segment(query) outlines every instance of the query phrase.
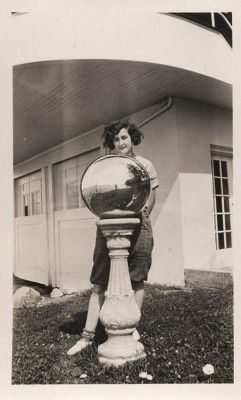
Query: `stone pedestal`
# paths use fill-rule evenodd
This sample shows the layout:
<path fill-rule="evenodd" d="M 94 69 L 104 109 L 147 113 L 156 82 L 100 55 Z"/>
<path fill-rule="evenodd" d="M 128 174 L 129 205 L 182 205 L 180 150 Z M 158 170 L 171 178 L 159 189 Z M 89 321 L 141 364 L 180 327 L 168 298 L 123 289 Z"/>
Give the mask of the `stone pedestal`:
<path fill-rule="evenodd" d="M 145 357 L 144 346 L 133 338 L 132 334 L 141 316 L 140 310 L 135 300 L 134 291 L 132 290 L 128 266 L 128 249 L 130 246 L 130 238 L 136 225 L 140 223 L 139 219 L 135 218 L 120 218 L 116 219 L 108 219 L 100 220 L 96 223 L 100 228 L 107 239 L 107 245 L 111 261 L 109 281 L 107 290 L 105 294 L 105 300 L 100 313 L 100 319 L 104 326 L 108 335 L 108 340 L 98 347 L 99 361 L 104 364 L 117 366 Z"/>

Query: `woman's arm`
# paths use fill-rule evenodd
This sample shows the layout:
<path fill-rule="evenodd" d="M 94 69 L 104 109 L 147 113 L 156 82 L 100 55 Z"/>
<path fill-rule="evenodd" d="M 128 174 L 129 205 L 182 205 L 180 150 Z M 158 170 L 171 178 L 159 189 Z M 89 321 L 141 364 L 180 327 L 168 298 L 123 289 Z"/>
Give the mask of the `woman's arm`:
<path fill-rule="evenodd" d="M 156 194 L 156 189 L 153 189 L 152 188 L 151 193 L 145 208 L 146 208 L 149 215 L 150 215 L 151 212 L 155 204 Z"/>

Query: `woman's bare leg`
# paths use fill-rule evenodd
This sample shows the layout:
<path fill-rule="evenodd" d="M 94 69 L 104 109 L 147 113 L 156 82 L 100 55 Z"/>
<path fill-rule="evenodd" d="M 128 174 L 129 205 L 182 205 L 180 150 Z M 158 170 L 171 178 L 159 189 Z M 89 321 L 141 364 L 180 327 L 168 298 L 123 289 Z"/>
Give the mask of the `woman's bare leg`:
<path fill-rule="evenodd" d="M 102 292 L 95 292 L 93 291 L 90 298 L 86 322 L 84 330 L 92 332 L 95 332 L 98 322 L 99 318 L 100 310 L 104 302 L 104 291 Z"/>
<path fill-rule="evenodd" d="M 140 309 L 141 310 L 142 308 L 145 296 L 144 286 L 144 282 L 143 281 L 135 282 L 137 281 L 132 281 L 132 287 L 135 293 L 135 296 L 136 302 Z"/>
<path fill-rule="evenodd" d="M 104 302 L 105 287 L 98 285 L 93 285 L 92 292 L 89 303 L 87 317 L 85 327 L 81 336 L 81 339 L 66 353 L 69 355 L 73 355 L 81 351 L 88 346 L 92 344 L 94 337 L 99 318 L 100 310 Z"/>

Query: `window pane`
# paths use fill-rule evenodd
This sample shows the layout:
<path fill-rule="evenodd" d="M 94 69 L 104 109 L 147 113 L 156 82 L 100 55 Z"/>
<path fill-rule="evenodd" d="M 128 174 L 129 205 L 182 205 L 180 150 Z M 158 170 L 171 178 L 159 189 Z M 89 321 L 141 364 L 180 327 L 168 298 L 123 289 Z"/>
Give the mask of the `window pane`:
<path fill-rule="evenodd" d="M 226 214 L 225 217 L 225 224 L 226 230 L 231 230 L 231 225 L 230 214 Z"/>
<path fill-rule="evenodd" d="M 224 212 L 230 212 L 229 199 L 229 197 L 224 197 Z"/>
<path fill-rule="evenodd" d="M 219 249 L 224 249 L 224 233 L 220 233 L 218 234 L 219 242 Z"/>
<path fill-rule="evenodd" d="M 218 231 L 223 231 L 223 215 L 217 215 L 218 229 Z"/>
<path fill-rule="evenodd" d="M 32 193 L 32 215 L 37 215 L 41 213 L 40 206 L 40 191 L 37 191 Z"/>
<path fill-rule="evenodd" d="M 65 179 L 69 180 L 73 180 L 77 179 L 77 169 L 75 166 L 74 168 L 70 168 L 66 170 L 65 171 Z"/>
<path fill-rule="evenodd" d="M 226 235 L 227 248 L 231 248 L 232 246 L 231 232 L 227 232 Z"/>
<path fill-rule="evenodd" d="M 219 196 L 217 196 L 216 199 L 216 204 L 217 212 L 222 212 L 222 198 Z"/>
<path fill-rule="evenodd" d="M 222 176 L 224 177 L 228 177 L 227 172 L 227 162 L 225 161 L 221 161 L 222 171 Z"/>
<path fill-rule="evenodd" d="M 222 179 L 223 187 L 223 194 L 227 194 L 225 195 L 229 194 L 228 184 L 228 180 L 226 179 Z"/>
<path fill-rule="evenodd" d="M 220 165 L 218 160 L 214 160 L 213 163 L 214 172 L 214 176 L 220 176 Z"/>
<path fill-rule="evenodd" d="M 29 194 L 25 194 L 27 195 L 24 195 L 24 205 L 27 206 L 29 205 Z"/>
<path fill-rule="evenodd" d="M 73 209 L 78 208 L 78 183 L 77 181 L 75 182 L 70 182 L 66 184 L 67 191 L 66 196 L 67 194 L 67 209 Z"/>
<path fill-rule="evenodd" d="M 221 185 L 220 178 L 216 178 L 215 181 L 215 193 L 217 194 L 221 194 Z"/>
<path fill-rule="evenodd" d="M 27 195 L 24 195 L 24 216 L 29 216 L 29 194 L 25 194 Z"/>
<path fill-rule="evenodd" d="M 26 194 L 27 191 L 29 194 L 30 190 L 30 184 L 28 183 L 24 184 L 23 185 L 23 190 Z"/>

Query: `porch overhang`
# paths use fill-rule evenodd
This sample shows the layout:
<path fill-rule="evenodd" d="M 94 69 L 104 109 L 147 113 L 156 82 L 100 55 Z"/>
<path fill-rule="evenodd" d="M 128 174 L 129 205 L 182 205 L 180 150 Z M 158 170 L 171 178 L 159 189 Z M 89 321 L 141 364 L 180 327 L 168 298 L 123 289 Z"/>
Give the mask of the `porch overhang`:
<path fill-rule="evenodd" d="M 119 119 L 159 102 L 168 96 L 178 97 L 230 110 L 232 109 L 232 85 L 222 81 L 190 71 L 175 67 L 144 62 L 107 60 L 62 60 L 60 61 L 48 61 L 24 64 L 13 67 L 14 145 L 14 164 L 16 165 L 49 149 L 95 128 L 109 123 L 114 120 Z"/>

